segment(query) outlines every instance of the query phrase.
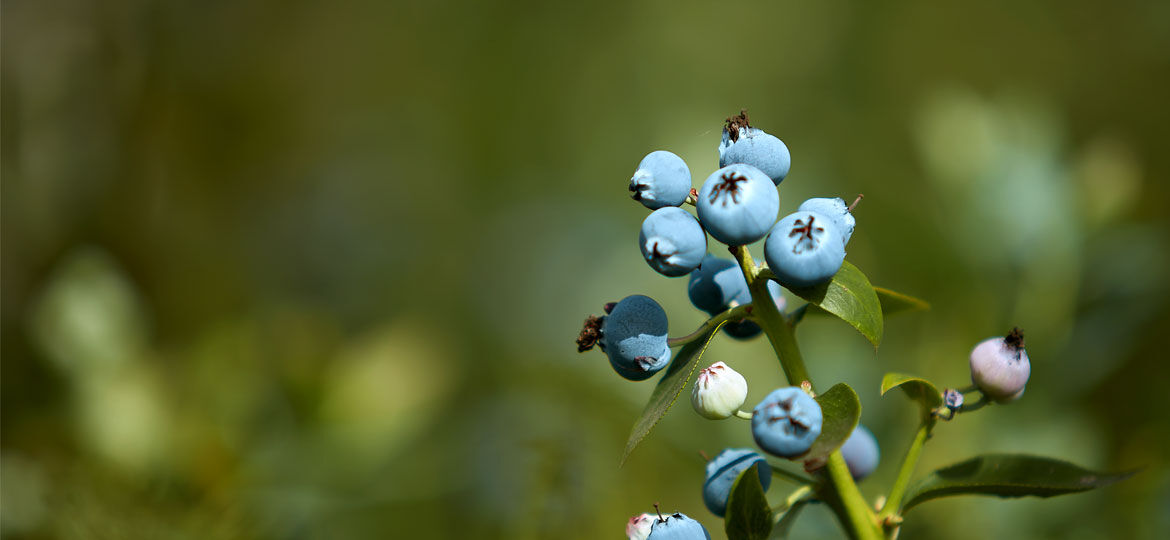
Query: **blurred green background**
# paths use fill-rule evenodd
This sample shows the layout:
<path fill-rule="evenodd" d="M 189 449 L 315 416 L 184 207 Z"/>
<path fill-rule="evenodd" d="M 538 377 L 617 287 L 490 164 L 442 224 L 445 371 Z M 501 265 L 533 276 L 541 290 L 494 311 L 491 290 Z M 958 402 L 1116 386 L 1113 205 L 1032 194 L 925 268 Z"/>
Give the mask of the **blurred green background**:
<path fill-rule="evenodd" d="M 911 512 L 901 538 L 1161 538 L 1170 527 L 1170 416 L 1166 407 L 1170 172 L 1170 2 L 797 2 L 176 2 L 141 0 L 9 0 L 3 3 L 0 148 L 2 251 L 0 530 L 5 538 L 621 538 L 626 519 L 658 502 L 697 517 L 720 539 L 723 525 L 702 507 L 700 451 L 751 444 L 746 423 L 703 421 L 681 402 L 620 469 L 623 443 L 653 384 L 618 379 L 599 352 L 577 355 L 572 342 L 585 315 L 631 293 L 649 294 L 665 305 L 677 336 L 704 320 L 685 298 L 686 280 L 661 278 L 641 261 L 634 238 L 646 211 L 627 197 L 627 179 L 646 152 L 668 148 L 688 160 L 697 185 L 716 168 L 721 120 L 747 107 L 754 123 L 786 140 L 795 163 L 780 192 L 786 213 L 810 196 L 866 194 L 848 256 L 874 283 L 928 299 L 933 310 L 891 319 L 879 351 L 838 320 L 809 320 L 798 335 L 819 386 L 843 380 L 856 388 L 884 453 L 882 466 L 861 488 L 871 501 L 889 485 L 915 426 L 912 403 L 877 396 L 881 373 L 898 369 L 956 387 L 967 382 L 966 356 L 974 342 L 1020 325 L 1027 331 L 1034 375 L 1023 400 L 941 425 L 924 454 L 919 473 L 987 450 L 1055 455 L 1102 471 L 1146 467 L 1133 479 L 1098 492 L 1047 500 L 947 499 Z M 724 360 L 750 377 L 752 403 L 782 381 L 767 342 L 720 339 L 704 361 Z M 840 531 L 827 509 L 815 507 L 800 518 L 796 538 L 835 537 Z"/>

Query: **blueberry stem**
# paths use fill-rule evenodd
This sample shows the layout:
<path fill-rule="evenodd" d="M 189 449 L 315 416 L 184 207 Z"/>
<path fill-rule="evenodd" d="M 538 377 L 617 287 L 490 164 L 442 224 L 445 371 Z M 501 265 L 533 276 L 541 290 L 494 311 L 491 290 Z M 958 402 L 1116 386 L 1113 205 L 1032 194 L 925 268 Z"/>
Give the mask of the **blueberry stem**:
<path fill-rule="evenodd" d="M 796 489 L 788 496 L 783 504 L 773 508 L 774 514 L 780 514 L 789 510 L 799 502 L 809 499 L 813 494 L 813 488 L 809 485 L 805 485 Z"/>
<path fill-rule="evenodd" d="M 734 413 L 736 417 L 747 420 L 751 420 L 753 416 L 752 414 L 742 410 L 738 410 Z"/>
<path fill-rule="evenodd" d="M 805 485 L 814 483 L 813 479 L 803 475 L 789 471 L 770 463 L 772 475 L 795 483 Z"/>
<path fill-rule="evenodd" d="M 737 306 L 712 317 L 692 333 L 684 336 L 676 337 L 667 339 L 667 343 L 669 347 L 673 347 L 687 344 L 705 335 L 709 328 L 716 328 L 725 321 L 747 319 L 752 310 L 750 303 L 745 305 Z"/>
<path fill-rule="evenodd" d="M 891 517 L 895 516 L 899 510 L 904 496 L 926 440 L 929 438 L 930 432 L 935 423 L 934 418 L 927 413 L 924 417 L 906 454 L 895 482 L 878 516 L 879 521 L 886 522 Z"/>
<path fill-rule="evenodd" d="M 763 328 L 779 360 L 789 384 L 799 386 L 806 382 L 811 390 L 812 384 L 795 339 L 795 328 L 776 307 L 767 285 L 772 274 L 770 270 L 757 268 L 746 246 L 734 246 L 729 249 L 740 265 L 753 300 L 752 304 L 757 307 L 752 314 L 756 322 Z M 823 500 L 828 500 L 849 536 L 861 540 L 877 540 L 883 537 L 873 512 L 861 494 L 839 450 L 835 450 L 828 458 L 826 465 L 818 475 L 828 475 L 829 482 L 823 487 L 827 492 Z"/>
<path fill-rule="evenodd" d="M 959 393 L 966 394 L 974 392 L 978 390 L 978 386 L 972 383 L 971 385 L 956 389 Z"/>
<path fill-rule="evenodd" d="M 972 412 L 992 403 L 992 400 L 990 399 L 985 395 L 981 395 L 980 399 L 974 403 L 963 405 L 954 412 L 958 413 L 963 413 Z"/>
<path fill-rule="evenodd" d="M 846 208 L 848 212 L 852 213 L 855 207 L 861 202 L 864 197 L 864 194 L 858 194 L 857 198 Z"/>

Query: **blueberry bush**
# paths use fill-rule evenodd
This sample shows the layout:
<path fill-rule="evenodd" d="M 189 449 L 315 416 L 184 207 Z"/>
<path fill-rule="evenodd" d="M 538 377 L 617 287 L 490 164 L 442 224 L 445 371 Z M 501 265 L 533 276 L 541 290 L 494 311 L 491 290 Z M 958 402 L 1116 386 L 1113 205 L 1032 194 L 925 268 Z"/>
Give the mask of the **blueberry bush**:
<path fill-rule="evenodd" d="M 623 463 L 689 386 L 694 410 L 708 420 L 745 421 L 759 449 L 727 448 L 709 460 L 701 486 L 703 501 L 731 539 L 784 538 L 805 505 L 824 504 L 834 511 L 846 536 L 857 539 L 896 538 L 910 510 L 933 499 L 950 496 L 1044 497 L 1081 492 L 1115 483 L 1133 473 L 1098 473 L 1056 458 L 1017 454 L 977 454 L 915 479 L 916 463 L 940 421 L 955 421 L 990 404 L 1007 405 L 1023 396 L 1031 370 L 1021 329 L 976 343 L 970 354 L 971 384 L 945 388 L 917 375 L 890 372 L 874 384 L 883 395 L 900 394 L 918 404 L 918 427 L 906 449 L 894 483 L 876 501 L 865 501 L 856 484 L 876 468 L 881 456 L 877 439 L 859 423 L 862 410 L 856 391 L 847 384 L 813 384 L 796 339 L 796 328 L 808 316 L 833 316 L 849 324 L 876 348 L 881 344 L 886 316 L 928 309 L 926 301 L 870 284 L 869 278 L 846 259 L 846 247 L 857 224 L 854 213 L 861 196 L 850 204 L 837 196 L 805 200 L 795 212 L 781 216 L 779 185 L 788 175 L 792 157 L 782 140 L 751 125 L 746 111 L 727 119 L 719 146 L 719 167 L 696 189 L 690 186 L 690 169 L 675 153 L 653 151 L 640 163 L 629 184 L 632 197 L 653 211 L 643 224 L 638 243 L 649 266 L 666 277 L 689 276 L 687 293 L 693 305 L 711 317 L 692 333 L 670 338 L 667 314 L 655 300 L 638 294 L 605 306 L 605 316 L 589 316 L 577 340 L 578 350 L 601 349 L 618 375 L 633 381 L 647 380 L 662 373 L 620 456 Z M 743 410 L 751 382 L 723 361 L 699 370 L 704 350 L 721 333 L 743 340 L 763 334 L 772 346 L 789 386 L 775 389 L 748 411 Z M 636 514 L 626 525 L 630 540 L 702 539 L 711 537 L 700 521 L 655 506 L 655 511 Z M 763 240 L 765 265 L 757 263 L 746 245 Z M 804 302 L 790 309 L 779 285 Z M 707 252 L 725 244 L 731 260 Z M 697 218 L 681 206 L 694 205 Z"/>

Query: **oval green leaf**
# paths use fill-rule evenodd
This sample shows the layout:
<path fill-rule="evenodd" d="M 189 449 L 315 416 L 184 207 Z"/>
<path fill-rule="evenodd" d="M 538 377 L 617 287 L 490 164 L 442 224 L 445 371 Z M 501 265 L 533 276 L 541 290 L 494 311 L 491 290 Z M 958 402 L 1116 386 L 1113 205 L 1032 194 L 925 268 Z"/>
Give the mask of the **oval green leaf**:
<path fill-rule="evenodd" d="M 620 460 L 620 466 L 624 464 L 634 449 L 648 434 L 669 409 L 690 380 L 699 359 L 718 330 L 724 323 L 720 323 L 681 348 L 676 354 L 665 374 L 659 381 L 632 430 Z"/>
<path fill-rule="evenodd" d="M 808 453 L 799 458 L 803 460 L 822 460 L 842 445 L 848 438 L 858 423 L 861 411 L 861 405 L 857 394 L 850 386 L 844 383 L 838 383 L 825 392 L 815 398 L 821 407 L 823 420 L 821 433 L 813 443 Z"/>
<path fill-rule="evenodd" d="M 828 282 L 814 287 L 804 288 L 788 288 L 792 293 L 817 307 L 834 315 L 848 323 L 860 332 L 876 348 L 880 343 L 883 331 L 883 318 L 881 305 L 874 289 L 865 275 L 846 260 L 835 276 Z"/>
<path fill-rule="evenodd" d="M 896 387 L 901 388 L 911 400 L 919 402 L 927 413 L 942 405 L 942 394 L 933 384 L 922 378 L 910 375 L 898 373 L 887 373 L 883 378 L 881 385 L 881 396 Z"/>
<path fill-rule="evenodd" d="M 759 479 L 758 462 L 742 472 L 736 480 L 729 494 L 725 518 L 725 531 L 729 539 L 767 540 L 773 529 L 773 515 Z"/>
<path fill-rule="evenodd" d="M 1094 472 L 1064 461 L 1043 457 L 1009 454 L 991 454 L 976 457 L 935 471 L 908 489 L 902 512 L 924 502 L 941 497 L 959 495 L 983 495 L 1003 497 L 1020 497 L 1027 496 L 1046 497 L 1081 492 L 1108 485 L 1129 477 L 1136 471 L 1113 474 Z"/>

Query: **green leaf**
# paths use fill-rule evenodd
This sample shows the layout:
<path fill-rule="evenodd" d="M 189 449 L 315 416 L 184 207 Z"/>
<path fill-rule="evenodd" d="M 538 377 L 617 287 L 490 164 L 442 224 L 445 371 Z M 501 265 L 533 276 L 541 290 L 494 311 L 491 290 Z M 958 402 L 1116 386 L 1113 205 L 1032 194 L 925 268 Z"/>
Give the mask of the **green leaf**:
<path fill-rule="evenodd" d="M 787 538 L 796 519 L 805 506 L 810 502 L 807 498 L 795 503 L 781 514 L 776 521 L 769 536 L 769 540 L 782 540 Z"/>
<path fill-rule="evenodd" d="M 935 471 L 911 487 L 906 495 L 903 511 L 929 500 L 946 496 L 971 494 L 1004 497 L 1017 497 L 1028 496 L 1047 497 L 1085 491 L 1111 484 L 1129 477 L 1137 471 L 1114 474 L 1093 472 L 1064 461 L 1036 456 L 1004 454 L 990 454 L 973 458 Z"/>
<path fill-rule="evenodd" d="M 815 398 L 821 407 L 823 419 L 821 433 L 813 443 L 808 453 L 800 458 L 804 460 L 818 460 L 826 458 L 846 441 L 858 423 L 861 410 L 861 405 L 857 394 L 851 387 L 844 383 L 838 383 L 825 392 Z"/>
<path fill-rule="evenodd" d="M 874 290 L 880 303 L 883 318 L 893 314 L 929 310 L 930 304 L 920 299 L 880 287 L 875 286 Z M 832 315 L 820 307 L 806 303 L 803 307 L 808 315 Z"/>
<path fill-rule="evenodd" d="M 804 288 L 788 288 L 793 294 L 849 323 L 871 342 L 875 348 L 880 344 L 883 331 L 883 319 L 881 305 L 872 285 L 863 273 L 846 260 L 835 276 L 828 282 L 814 287 Z"/>
<path fill-rule="evenodd" d="M 922 378 L 910 375 L 898 373 L 887 373 L 883 378 L 881 385 L 881 396 L 896 387 L 900 387 L 907 395 L 911 399 L 920 403 L 926 413 L 942 405 L 942 394 L 933 384 Z"/>
<path fill-rule="evenodd" d="M 773 515 L 759 479 L 758 462 L 742 472 L 736 480 L 729 493 L 725 518 L 725 530 L 729 539 L 766 540 L 773 529 Z"/>
<path fill-rule="evenodd" d="M 875 286 L 874 290 L 880 302 L 883 316 L 905 312 L 922 311 L 930 309 L 930 304 L 926 301 L 881 287 Z"/>
<path fill-rule="evenodd" d="M 695 369 L 697 362 L 718 330 L 725 323 L 720 323 L 717 327 L 713 328 L 681 348 L 675 356 L 665 374 L 659 381 L 632 430 L 620 460 L 620 464 L 624 464 L 634 449 L 648 434 L 669 409 L 687 384 Z"/>

